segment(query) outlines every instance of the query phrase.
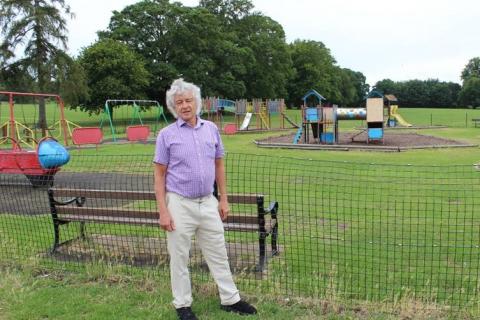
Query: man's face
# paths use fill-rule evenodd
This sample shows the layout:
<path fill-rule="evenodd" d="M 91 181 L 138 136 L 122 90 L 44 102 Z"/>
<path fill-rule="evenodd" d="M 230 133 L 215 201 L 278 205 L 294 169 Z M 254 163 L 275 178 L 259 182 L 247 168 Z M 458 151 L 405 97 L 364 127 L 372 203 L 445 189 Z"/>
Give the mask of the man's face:
<path fill-rule="evenodd" d="M 186 122 L 194 125 L 196 122 L 196 114 L 197 108 L 193 93 L 191 92 L 187 92 L 182 94 L 176 94 L 174 99 L 175 105 L 175 109 L 178 116 L 179 117 Z"/>

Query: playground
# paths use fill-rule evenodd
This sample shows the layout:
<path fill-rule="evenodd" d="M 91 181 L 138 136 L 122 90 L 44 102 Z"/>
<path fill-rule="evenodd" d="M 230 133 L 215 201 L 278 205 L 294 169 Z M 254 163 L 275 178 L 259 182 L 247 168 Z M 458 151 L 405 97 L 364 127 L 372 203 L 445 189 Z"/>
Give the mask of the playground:
<path fill-rule="evenodd" d="M 270 137 L 256 141 L 256 146 L 264 148 L 283 148 L 292 149 L 325 150 L 358 150 L 381 151 L 402 151 L 416 149 L 426 149 L 453 148 L 458 147 L 467 148 L 478 147 L 478 145 L 450 139 L 442 138 L 430 135 L 425 135 L 414 132 L 406 133 L 399 133 L 400 130 L 388 130 L 387 128 L 385 135 L 383 144 L 368 144 L 365 142 L 367 133 L 363 132 L 359 135 L 351 132 L 339 133 L 338 140 L 338 144 L 320 144 L 316 143 L 306 144 L 292 144 L 295 134 L 286 134 L 274 137 Z M 309 137 L 313 142 L 313 133 Z"/>
<path fill-rule="evenodd" d="M 478 128 L 472 126 L 470 118 L 478 118 L 480 110 L 461 110 L 435 110 L 434 118 L 423 109 L 400 111 L 403 117 L 415 125 L 431 128 L 422 130 L 415 127 L 383 127 L 384 142 L 373 141 L 367 144 L 367 134 L 362 125 L 362 120 L 340 122 L 338 145 L 317 142 L 310 131 L 310 143 L 291 144 L 296 130 L 292 128 L 278 136 L 279 132 L 254 130 L 247 134 L 224 135 L 229 191 L 238 194 L 263 194 L 279 202 L 279 256 L 272 257 L 267 245 L 268 263 L 262 273 L 252 271 L 258 262 L 258 232 L 226 232 L 232 268 L 243 292 L 257 295 L 261 292 L 275 296 L 294 296 L 324 299 L 333 296 L 389 302 L 414 292 L 417 302 L 436 300 L 440 306 L 477 306 L 478 243 L 478 217 L 474 211 L 477 201 L 479 173 L 472 164 L 478 160 L 478 148 L 421 150 L 409 152 L 313 152 L 305 150 L 258 149 L 251 140 L 281 142 L 299 148 L 342 148 L 345 144 L 372 148 L 435 145 L 475 144 L 479 142 Z M 61 237 L 67 243 L 54 254 L 50 253 L 54 236 L 47 187 L 33 188 L 24 174 L 2 174 L 0 178 L 0 232 L 5 245 L 0 255 L 6 260 L 17 258 L 22 262 L 33 258 L 47 270 L 96 270 L 100 273 L 124 274 L 127 278 L 133 273 L 158 277 L 158 283 L 168 277 L 164 237 L 155 227 L 88 222 L 84 225 L 85 237 L 78 237 L 83 224 L 75 221 L 63 226 Z M 111 130 L 108 120 L 103 127 L 109 143 L 103 143 L 97 148 L 78 148 L 69 143 L 70 160 L 55 173 L 54 187 L 123 192 L 151 190 L 153 144 L 126 140 L 124 131 L 114 129 L 119 138 L 114 142 L 108 134 Z M 154 208 L 154 201 L 103 200 L 103 205 L 125 211 L 135 209 L 141 212 Z M 192 279 L 201 286 L 207 275 L 204 263 L 195 248 L 192 253 Z M 232 207 L 232 211 L 255 216 L 255 205 L 239 204 Z M 285 110 L 290 119 L 300 120 L 301 110 Z M 278 126 L 280 117 L 272 115 L 272 128 Z M 235 116 L 222 114 L 225 122 L 233 120 Z M 464 166 L 450 165 L 453 157 Z M 65 117 L 78 120 L 73 112 Z M 451 128 L 440 127 L 441 124 L 453 124 Z M 129 105 L 127 110 L 136 111 Z"/>
<path fill-rule="evenodd" d="M 443 128 L 430 126 L 416 126 L 406 121 L 399 111 L 397 98 L 393 95 L 384 95 L 374 90 L 370 92 L 365 101 L 365 106 L 356 108 L 339 108 L 338 106 L 325 103 L 325 98 L 315 90 L 309 90 L 302 99 L 304 103 L 301 108 L 301 114 L 302 124 L 297 126 L 296 134 L 287 134 L 255 140 L 257 147 L 272 148 L 279 148 L 319 150 L 358 150 L 381 151 L 400 151 L 414 149 L 469 147 L 478 147 L 478 144 L 473 144 L 466 142 L 420 133 L 422 129 Z M 359 127 L 345 126 L 349 129 L 339 129 L 342 125 L 353 120 L 361 123 Z"/>

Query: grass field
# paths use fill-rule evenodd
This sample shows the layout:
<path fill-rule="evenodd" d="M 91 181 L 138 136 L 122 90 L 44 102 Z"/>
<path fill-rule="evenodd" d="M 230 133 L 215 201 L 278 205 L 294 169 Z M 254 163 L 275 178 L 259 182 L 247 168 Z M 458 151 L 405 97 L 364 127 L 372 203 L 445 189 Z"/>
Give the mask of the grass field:
<path fill-rule="evenodd" d="M 164 277 L 125 274 L 115 268 L 99 269 L 88 267 L 85 272 L 79 273 L 46 270 L 38 267 L 33 260 L 19 269 L 1 265 L 0 292 L 0 319 L 72 319 L 177 319 L 170 303 L 169 286 Z M 266 296 L 251 294 L 244 296 L 258 308 L 259 316 L 244 317 L 232 315 L 219 310 L 215 289 L 211 285 L 198 283 L 193 286 L 195 303 L 192 308 L 200 319 L 271 319 L 288 320 L 295 319 L 310 320 L 321 319 L 340 320 L 363 319 L 382 320 L 405 319 L 475 319 L 478 313 L 467 310 L 452 311 L 429 303 L 421 304 L 410 298 L 399 299 L 390 305 L 365 301 L 344 301 L 332 295 L 328 300 L 300 299 Z"/>
<path fill-rule="evenodd" d="M 473 319 L 479 314 L 477 300 L 480 253 L 478 247 L 478 229 L 480 222 L 478 209 L 479 176 L 471 164 L 479 162 L 479 148 L 406 151 L 399 153 L 270 150 L 257 148 L 252 141 L 280 133 L 270 132 L 224 136 L 230 189 L 235 192 L 263 192 L 281 202 L 281 243 L 287 250 L 277 259 L 271 259 L 269 278 L 261 284 L 239 278 L 239 283 L 262 310 L 261 319 L 315 319 L 322 317 L 329 319 L 389 319 L 404 318 L 433 319 L 452 318 Z M 0 303 L 0 317 L 16 319 L 39 318 L 109 318 L 108 314 L 118 313 L 121 318 L 174 318 L 169 305 L 169 287 L 163 281 L 166 274 L 136 272 L 89 266 L 79 275 L 54 271 L 40 261 L 35 253 L 51 245 L 51 228 L 49 216 L 30 218 L 2 215 L 0 221 L 0 234 L 11 242 L 1 244 L 3 248 L 27 248 L 30 253 L 18 258 L 21 264 L 28 264 L 33 257 L 34 268 L 23 270 L 4 267 L 6 276 L 0 283 L 0 293 L 14 292 Z M 72 160 L 63 170 L 74 172 L 103 172 L 108 171 L 151 174 L 152 144 L 106 144 L 96 148 L 71 149 Z M 477 116 L 478 110 L 401 109 L 401 114 L 410 122 L 420 125 L 454 125 L 448 128 L 421 130 L 417 132 L 480 144 L 480 128 L 474 128 L 465 120 Z M 197 288 L 198 313 L 209 319 L 228 319 L 216 307 L 215 290 L 204 281 L 198 281 Z M 60 294 L 81 302 L 77 305 L 65 303 L 56 311 L 51 300 Z M 465 310 L 449 310 L 449 304 L 469 305 Z M 302 297 L 297 300 L 284 300 L 288 291 Z M 345 121 L 345 129 L 350 130 L 361 123 Z M 2 259 L 7 262 L 16 251 L 12 249 Z M 22 238 L 12 236 L 12 230 L 28 235 Z M 17 310 L 18 301 L 30 301 Z M 299 111 L 289 111 L 292 118 Z M 309 296 L 320 297 L 309 301 Z"/>

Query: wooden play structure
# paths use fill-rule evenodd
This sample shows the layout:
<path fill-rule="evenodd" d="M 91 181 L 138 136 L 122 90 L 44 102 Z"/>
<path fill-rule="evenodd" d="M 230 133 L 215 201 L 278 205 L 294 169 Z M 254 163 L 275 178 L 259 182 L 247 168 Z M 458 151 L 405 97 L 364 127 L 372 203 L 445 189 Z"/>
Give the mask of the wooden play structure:
<path fill-rule="evenodd" d="M 216 97 L 209 97 L 202 99 L 202 117 L 217 124 L 219 128 L 223 127 L 223 115 L 225 111 L 233 113 L 235 110 L 235 101 Z"/>
<path fill-rule="evenodd" d="M 280 116 L 280 129 L 295 127 L 299 126 L 287 116 L 285 112 L 285 104 L 283 99 L 253 99 L 250 101 L 246 99 L 231 100 L 214 97 L 209 97 L 202 100 L 202 116 L 208 120 L 213 122 L 227 134 L 234 134 L 239 131 L 263 131 L 273 129 L 272 116 Z M 234 123 L 224 123 L 223 116 L 226 112 L 233 114 L 235 118 Z M 286 125 L 287 123 L 291 126 Z"/>
<path fill-rule="evenodd" d="M 357 134 L 352 137 L 352 141 L 357 136 L 366 132 L 366 143 L 377 142 L 384 143 L 384 129 L 386 123 L 394 125 L 398 122 L 402 125 L 407 126 L 411 126 L 398 113 L 397 99 L 392 95 L 386 97 L 374 90 L 370 92 L 366 100 L 364 108 L 339 108 L 338 106 L 325 103 L 326 99 L 316 91 L 312 89 L 302 98 L 303 104 L 301 109 L 302 115 L 302 126 L 299 127 L 294 137 L 293 143 L 298 144 L 302 139 L 304 143 L 338 144 L 338 140 L 339 120 L 366 120 L 366 128 L 362 130 Z"/>
<path fill-rule="evenodd" d="M 250 101 L 244 99 L 240 100 L 237 100 L 235 106 L 235 123 L 239 131 L 266 130 L 270 130 L 275 129 L 272 120 L 272 116 L 279 116 L 280 118 L 279 124 L 280 124 L 278 129 L 284 129 L 294 127 L 298 127 L 298 125 L 287 116 L 285 112 L 286 109 L 284 99 L 268 99 L 264 100 L 260 99 L 254 99 Z M 290 124 L 290 126 L 286 126 L 286 122 Z"/>

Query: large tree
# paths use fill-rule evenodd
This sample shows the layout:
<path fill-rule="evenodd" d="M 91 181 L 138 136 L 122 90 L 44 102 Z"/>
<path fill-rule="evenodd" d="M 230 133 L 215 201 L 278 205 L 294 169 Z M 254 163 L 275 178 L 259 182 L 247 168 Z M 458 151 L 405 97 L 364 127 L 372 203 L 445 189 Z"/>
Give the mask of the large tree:
<path fill-rule="evenodd" d="M 145 0 L 126 7 L 120 12 L 114 12 L 107 31 L 101 32 L 99 37 L 114 39 L 124 43 L 144 57 L 146 67 L 152 75 L 150 88 L 147 93 L 149 97 L 163 101 L 165 93 L 174 78 L 183 77 L 200 85 L 205 95 L 219 95 L 233 98 L 242 97 L 245 93 L 245 86 L 238 76 L 246 73 L 246 66 L 251 58 L 250 53 L 237 45 L 235 37 L 230 33 L 225 31 L 220 20 L 204 8 L 193 8 L 185 7 L 178 3 L 171 3 L 167 0 Z"/>
<path fill-rule="evenodd" d="M 65 53 L 59 52 L 52 61 L 50 68 L 53 81 L 50 86 L 50 90 L 48 91 L 57 92 L 61 95 L 66 104 L 71 106 L 71 108 L 75 108 L 89 100 L 89 89 L 87 83 L 87 77 L 85 71 L 78 60 L 72 58 Z"/>
<path fill-rule="evenodd" d="M 199 0 L 199 6 L 204 8 L 213 14 L 221 19 L 224 24 L 231 24 L 237 22 L 244 17 L 249 15 L 254 7 L 253 3 L 249 0 Z"/>
<path fill-rule="evenodd" d="M 234 29 L 238 39 L 238 43 L 241 48 L 250 52 L 253 59 L 247 69 L 245 75 L 239 76 L 245 84 L 247 93 L 249 97 L 258 98 L 282 98 L 287 96 L 286 86 L 289 80 L 293 75 L 292 61 L 289 53 L 288 46 L 285 41 L 285 34 L 281 25 L 270 18 L 259 14 L 252 14 L 242 18 L 236 22 Z"/>
<path fill-rule="evenodd" d="M 290 44 L 290 48 L 293 65 L 295 72 L 294 76 L 288 85 L 290 97 L 288 101 L 290 105 L 300 106 L 302 102 L 301 99 L 308 90 L 314 89 L 324 96 L 328 100 L 334 102 L 340 100 L 341 94 L 339 89 L 336 85 L 338 78 L 338 73 L 334 66 L 336 62 L 329 49 L 321 42 L 314 41 L 296 40 L 294 43 Z"/>
<path fill-rule="evenodd" d="M 51 71 L 49 67 L 54 58 L 62 47 L 67 48 L 67 32 L 65 16 L 72 16 L 69 6 L 62 0 L 2 0 L 0 3 L 0 30 L 2 37 L 2 42 L 0 48 L 3 57 L 1 63 L 5 66 L 15 59 L 15 54 L 21 46 L 25 55 L 20 59 L 16 59 L 18 63 L 28 66 L 37 82 L 38 90 L 43 93 L 48 89 L 50 82 Z M 45 133 L 46 127 L 45 102 L 40 98 L 39 111 L 39 125 Z"/>
<path fill-rule="evenodd" d="M 153 99 L 163 100 L 165 92 L 172 80 L 180 75 L 180 73 L 172 62 L 176 58 L 172 54 L 170 48 L 176 44 L 172 30 L 180 20 L 180 12 L 181 8 L 176 4 L 172 4 L 167 0 L 145 0 L 134 4 L 127 6 L 121 11 L 114 11 L 107 30 L 99 33 L 100 39 L 113 39 L 123 43 L 143 56 L 146 66 L 151 76 L 151 84 L 147 92 L 148 96 Z"/>
<path fill-rule="evenodd" d="M 145 98 L 145 91 L 148 86 L 150 74 L 145 68 L 145 64 L 142 57 L 136 53 L 123 43 L 110 39 L 106 39 L 97 42 L 83 50 L 79 57 L 79 61 L 86 73 L 89 88 L 91 88 L 89 99 L 86 104 L 80 107 L 82 110 L 95 113 L 102 112 L 104 103 L 108 99 L 140 99 Z M 113 108 L 110 113 L 113 117 Z"/>
<path fill-rule="evenodd" d="M 467 80 L 471 77 L 473 76 L 479 78 L 480 78 L 480 57 L 476 57 L 471 59 L 470 59 L 466 66 L 465 67 L 462 71 L 461 77 L 463 81 Z"/>
<path fill-rule="evenodd" d="M 471 77 L 465 80 L 462 88 L 459 94 L 459 103 L 464 106 L 480 107 L 480 78 L 476 77 Z"/>
<path fill-rule="evenodd" d="M 338 75 L 338 79 L 337 86 L 340 91 L 340 99 L 336 102 L 340 104 L 340 105 L 352 107 L 357 107 L 361 105 L 367 94 L 369 90 L 369 86 L 366 82 L 366 78 L 361 72 L 357 72 L 346 68 L 342 68 L 338 67 L 337 71 Z"/>

